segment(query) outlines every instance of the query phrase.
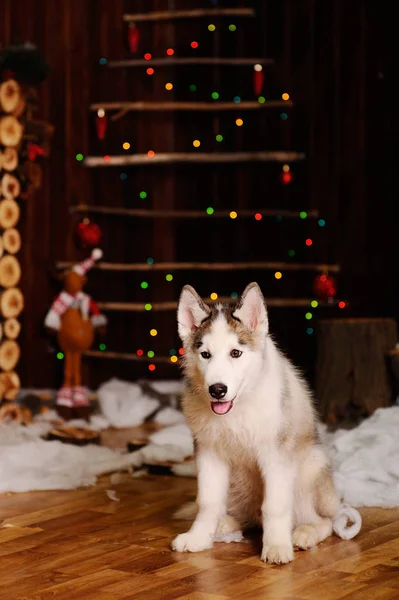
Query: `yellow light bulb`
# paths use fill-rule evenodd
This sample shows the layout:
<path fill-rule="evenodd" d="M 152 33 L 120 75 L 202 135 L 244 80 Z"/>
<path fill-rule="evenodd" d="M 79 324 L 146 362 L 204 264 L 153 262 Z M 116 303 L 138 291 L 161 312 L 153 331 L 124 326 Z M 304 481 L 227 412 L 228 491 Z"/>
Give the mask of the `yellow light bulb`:
<path fill-rule="evenodd" d="M 199 147 L 201 143 L 199 140 L 194 140 L 193 142 L 193 146 L 195 147 Z"/>
<path fill-rule="evenodd" d="M 216 300 L 218 298 L 218 294 L 216 293 L 211 293 L 210 297 L 212 300 Z"/>
<path fill-rule="evenodd" d="M 126 150 L 130 149 L 130 143 L 128 142 L 124 142 L 123 145 L 123 149 Z"/>
<path fill-rule="evenodd" d="M 284 101 L 288 101 L 290 97 L 288 93 L 284 93 L 282 94 L 282 98 Z"/>
<path fill-rule="evenodd" d="M 166 90 L 168 90 L 169 91 L 173 89 L 173 84 L 169 82 L 168 83 L 167 82 L 165 86 Z"/>
<path fill-rule="evenodd" d="M 158 332 L 157 331 L 156 329 L 151 329 L 150 331 L 150 335 L 154 337 L 155 336 L 156 336 Z"/>
<path fill-rule="evenodd" d="M 172 356 L 171 355 L 170 360 L 172 363 L 176 363 L 178 361 L 178 357 L 176 356 Z"/>
<path fill-rule="evenodd" d="M 275 274 L 275 278 L 278 279 L 278 280 L 282 278 L 282 273 L 278 271 Z"/>
<path fill-rule="evenodd" d="M 243 124 L 243 120 L 241 118 L 237 118 L 239 119 L 236 119 L 236 125 L 238 126 L 242 126 Z"/>

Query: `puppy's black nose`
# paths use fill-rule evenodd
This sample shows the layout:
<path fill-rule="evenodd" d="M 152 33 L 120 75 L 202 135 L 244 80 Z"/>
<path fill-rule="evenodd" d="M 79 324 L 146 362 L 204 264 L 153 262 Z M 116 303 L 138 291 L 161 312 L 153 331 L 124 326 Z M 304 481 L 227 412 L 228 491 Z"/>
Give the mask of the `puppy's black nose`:
<path fill-rule="evenodd" d="M 221 383 L 217 383 L 210 386 L 209 387 L 209 394 L 214 398 L 217 400 L 224 398 L 227 392 L 227 386 Z"/>

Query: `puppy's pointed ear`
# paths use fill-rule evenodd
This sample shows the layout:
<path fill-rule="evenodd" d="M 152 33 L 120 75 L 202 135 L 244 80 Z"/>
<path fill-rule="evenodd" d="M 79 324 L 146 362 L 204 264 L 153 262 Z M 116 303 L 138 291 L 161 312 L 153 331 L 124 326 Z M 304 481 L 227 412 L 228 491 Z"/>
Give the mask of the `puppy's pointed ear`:
<path fill-rule="evenodd" d="M 178 330 L 180 338 L 184 342 L 189 335 L 199 327 L 201 323 L 210 313 L 210 309 L 203 301 L 192 286 L 186 285 L 183 289 L 179 300 L 177 317 L 178 323 Z"/>
<path fill-rule="evenodd" d="M 262 330 L 266 336 L 269 328 L 265 299 L 259 286 L 255 281 L 246 287 L 238 303 L 237 308 L 232 315 L 241 320 L 244 326 L 253 331 Z"/>

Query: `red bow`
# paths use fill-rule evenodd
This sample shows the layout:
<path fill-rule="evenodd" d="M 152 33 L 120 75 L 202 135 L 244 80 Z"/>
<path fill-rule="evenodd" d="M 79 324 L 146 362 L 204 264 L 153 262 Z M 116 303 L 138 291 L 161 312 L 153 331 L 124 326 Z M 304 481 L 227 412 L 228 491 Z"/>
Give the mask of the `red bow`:
<path fill-rule="evenodd" d="M 27 155 L 29 160 L 34 161 L 36 160 L 37 156 L 44 156 L 45 153 L 42 147 L 37 144 L 33 143 L 29 143 L 27 150 Z"/>

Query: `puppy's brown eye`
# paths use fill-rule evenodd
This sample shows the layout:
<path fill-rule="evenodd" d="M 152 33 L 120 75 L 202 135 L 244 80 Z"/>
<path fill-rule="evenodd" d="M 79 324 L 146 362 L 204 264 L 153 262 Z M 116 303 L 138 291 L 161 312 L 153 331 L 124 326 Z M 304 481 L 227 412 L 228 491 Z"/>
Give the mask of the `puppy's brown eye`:
<path fill-rule="evenodd" d="M 201 351 L 201 356 L 205 359 L 210 359 L 211 356 L 209 352 L 205 351 L 203 351 L 202 353 Z"/>
<path fill-rule="evenodd" d="M 234 358 L 238 358 L 242 355 L 242 351 L 235 349 L 233 349 L 230 354 L 231 357 Z"/>

